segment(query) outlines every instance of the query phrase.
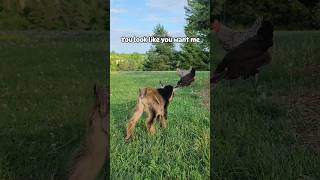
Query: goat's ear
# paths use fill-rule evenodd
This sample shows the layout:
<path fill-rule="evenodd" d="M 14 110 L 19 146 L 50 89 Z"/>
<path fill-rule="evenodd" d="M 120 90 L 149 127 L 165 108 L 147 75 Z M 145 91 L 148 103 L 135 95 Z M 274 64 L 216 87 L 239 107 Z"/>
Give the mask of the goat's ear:
<path fill-rule="evenodd" d="M 164 88 L 164 86 L 160 80 L 159 85 L 160 83 L 160 88 Z"/>

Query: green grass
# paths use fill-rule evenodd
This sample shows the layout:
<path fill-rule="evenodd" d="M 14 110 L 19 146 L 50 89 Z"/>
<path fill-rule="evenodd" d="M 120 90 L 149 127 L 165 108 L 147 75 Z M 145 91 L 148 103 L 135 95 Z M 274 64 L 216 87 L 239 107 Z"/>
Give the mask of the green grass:
<path fill-rule="evenodd" d="M 106 34 L 97 32 L 34 32 L 0 32 L 0 39 L 0 153 L 0 179 L 64 179 L 66 168 L 73 154 L 83 140 L 86 130 L 87 119 L 90 107 L 93 102 L 93 86 L 95 82 L 102 84 L 106 82 L 105 63 L 106 47 L 107 43 Z"/>
<path fill-rule="evenodd" d="M 212 94 L 211 103 L 212 101 L 212 126 L 214 138 L 212 148 L 212 176 L 216 179 L 320 179 L 320 157 L 308 146 L 303 144 L 303 140 L 299 138 L 298 127 L 307 121 L 300 111 L 302 107 L 298 104 L 292 104 L 302 95 L 306 96 L 314 92 L 319 92 L 320 88 L 319 69 L 314 72 L 308 70 L 313 67 L 319 67 L 320 63 L 320 53 L 319 48 L 320 36 L 320 32 L 310 31 L 312 32 L 275 32 L 274 45 L 272 49 L 272 62 L 263 68 L 257 89 L 254 88 L 252 79 L 244 80 L 239 79 L 231 81 L 223 81 Z M 214 61 L 213 68 L 222 59 L 224 52 L 215 39 L 212 43 Z M 317 127 L 309 126 L 304 127 L 307 132 Z M 319 140 L 319 133 L 317 137 Z"/>
<path fill-rule="evenodd" d="M 208 97 L 201 96 L 202 92 L 208 88 L 209 78 L 209 72 L 197 72 L 197 79 L 192 86 L 177 91 L 173 100 L 168 109 L 168 129 L 161 129 L 158 123 L 156 123 L 157 133 L 153 136 L 148 136 L 145 125 L 145 115 L 141 118 L 136 128 L 133 140 L 128 143 L 125 142 L 126 128 L 128 122 L 134 110 L 138 94 L 138 89 L 142 87 L 159 87 L 159 81 L 169 84 L 174 85 L 179 79 L 175 72 L 112 72 L 111 75 L 111 157 L 111 179 L 116 179 L 120 177 L 123 179 L 209 179 L 209 174 L 210 133 L 209 108 L 203 104 L 203 100 Z"/>
<path fill-rule="evenodd" d="M 261 74 L 258 88 L 254 89 L 251 80 L 235 80 L 219 84 L 212 97 L 212 122 L 208 122 L 209 112 L 203 104 L 203 98 L 200 94 L 208 78 L 208 72 L 198 73 L 198 79 L 192 87 L 178 91 L 169 109 L 169 127 L 163 130 L 156 124 L 157 132 L 153 138 L 147 135 L 143 117 L 136 129 L 134 140 L 128 144 L 124 141 L 127 122 L 134 109 L 139 87 L 158 87 L 159 79 L 174 85 L 178 78 L 174 72 L 121 72 L 112 74 L 111 117 L 111 178 L 152 179 L 184 179 L 209 179 L 209 125 L 213 126 L 212 136 L 214 135 L 211 148 L 212 176 L 218 179 L 319 179 L 320 159 L 303 141 L 296 130 L 296 126 L 304 125 L 304 117 L 299 104 L 290 104 L 300 96 L 319 91 L 320 81 L 318 71 L 309 67 L 319 67 L 320 62 L 320 32 L 312 32 L 277 32 L 273 49 L 273 59 L 270 65 L 265 66 Z M 83 141 L 89 109 L 92 102 L 92 87 L 94 82 L 105 83 L 105 55 L 107 40 L 104 33 L 90 32 L 91 33 L 77 32 L 72 33 L 54 32 L 0 32 L 0 179 L 63 179 L 66 168 L 75 150 Z M 213 47 L 214 60 L 213 67 L 225 54 L 215 40 Z M 306 130 L 311 130 L 307 125 Z"/>

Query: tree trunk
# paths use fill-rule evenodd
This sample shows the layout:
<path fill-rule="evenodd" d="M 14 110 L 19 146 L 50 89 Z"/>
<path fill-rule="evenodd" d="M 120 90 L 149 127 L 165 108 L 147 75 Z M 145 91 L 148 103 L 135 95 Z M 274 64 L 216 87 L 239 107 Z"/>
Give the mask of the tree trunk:
<path fill-rule="evenodd" d="M 3 3 L 4 11 L 10 11 L 11 7 L 11 0 L 4 0 Z"/>
<path fill-rule="evenodd" d="M 18 12 L 22 12 L 24 10 L 26 2 L 26 0 L 17 0 L 17 10 Z"/>

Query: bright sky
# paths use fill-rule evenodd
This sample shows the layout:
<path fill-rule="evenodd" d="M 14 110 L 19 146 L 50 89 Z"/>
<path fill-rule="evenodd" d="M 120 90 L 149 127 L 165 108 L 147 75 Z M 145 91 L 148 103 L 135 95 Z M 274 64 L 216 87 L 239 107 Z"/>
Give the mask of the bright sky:
<path fill-rule="evenodd" d="M 119 53 L 134 53 L 132 52 L 144 53 L 149 50 L 151 45 L 146 43 L 136 43 L 132 44 L 122 43 L 120 38 L 124 36 L 150 36 L 154 28 L 157 24 L 161 24 L 168 31 L 170 36 L 184 36 L 184 27 L 186 23 L 185 18 L 185 10 L 184 8 L 187 4 L 187 0 L 111 0 L 111 8 L 110 12 L 111 16 L 110 18 L 111 22 L 110 30 L 110 50 Z M 180 45 L 176 44 L 176 48 Z"/>

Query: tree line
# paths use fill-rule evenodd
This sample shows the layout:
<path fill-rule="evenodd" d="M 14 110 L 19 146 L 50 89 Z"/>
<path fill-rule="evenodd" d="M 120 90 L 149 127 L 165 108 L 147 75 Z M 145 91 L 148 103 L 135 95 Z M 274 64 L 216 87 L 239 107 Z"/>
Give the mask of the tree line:
<path fill-rule="evenodd" d="M 320 29 L 320 0 L 211 0 L 211 19 L 218 19 L 224 23 L 234 27 L 243 27 L 252 24 L 257 16 L 261 16 L 272 21 L 276 29 L 285 30 L 303 30 Z"/>
<path fill-rule="evenodd" d="M 187 22 L 185 28 L 184 26 L 185 35 L 189 37 L 199 37 L 202 41 L 199 43 L 194 43 L 188 42 L 179 44 L 180 46 L 180 50 L 176 50 L 174 42 L 164 43 L 152 43 L 151 48 L 147 51 L 145 55 L 141 55 L 139 60 L 135 64 L 130 55 L 119 57 L 115 56 L 116 53 L 111 53 L 111 62 L 113 70 L 141 70 L 150 71 L 175 70 L 177 67 L 182 68 L 188 68 L 192 66 L 198 70 L 209 70 L 210 65 L 209 62 L 209 53 L 210 15 L 210 11 L 209 0 L 188 0 L 187 6 L 185 8 Z M 163 25 L 159 24 L 154 28 L 152 37 L 171 37 Z M 143 57 L 143 60 L 140 58 Z"/>
<path fill-rule="evenodd" d="M 109 24 L 108 19 L 108 3 L 104 0 L 70 0 L 0 0 L 0 30 L 28 30 L 33 29 L 56 30 L 105 30 Z"/>
<path fill-rule="evenodd" d="M 192 37 L 200 37 L 203 41 L 200 43 L 184 43 L 181 47 L 181 51 L 174 51 L 174 44 L 170 43 L 163 44 L 159 43 L 154 43 L 152 47 L 146 54 L 146 60 L 144 64 L 144 70 L 173 70 L 177 67 L 185 67 L 192 66 L 199 70 L 209 70 L 210 26 L 211 22 L 215 19 L 219 20 L 235 29 L 244 29 L 251 25 L 259 15 L 273 22 L 275 29 L 290 30 L 299 30 L 320 29 L 320 0 L 209 0 L 188 0 L 185 8 L 187 25 L 185 27 L 185 35 Z M 154 36 L 165 37 L 169 35 L 162 25 L 158 25 L 154 30 Z"/>
<path fill-rule="evenodd" d="M 210 70 L 209 55 L 210 14 L 210 0 L 188 0 L 187 6 L 185 8 L 186 20 L 187 22 L 185 28 L 184 26 L 185 35 L 189 37 L 199 37 L 202 41 L 199 43 L 189 43 L 191 42 L 182 43 L 179 51 L 175 50 L 175 43 L 153 43 L 151 48 L 146 54 L 146 60 L 144 64 L 144 70 L 174 70 L 178 67 L 183 68 L 188 68 L 191 66 L 198 70 Z M 153 31 L 153 36 L 160 37 L 168 37 L 169 35 L 163 26 L 158 24 Z"/>
<path fill-rule="evenodd" d="M 146 55 L 137 53 L 127 54 L 122 54 L 114 52 L 111 52 L 110 55 L 110 67 L 111 71 L 139 71 L 143 70 L 143 65 L 145 60 L 145 56 Z"/>

